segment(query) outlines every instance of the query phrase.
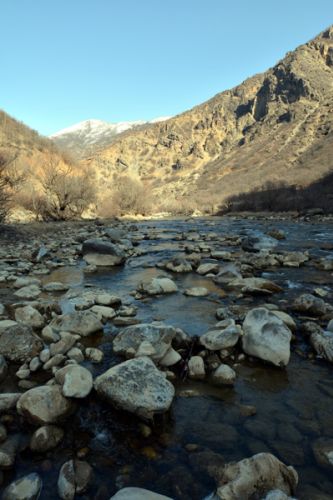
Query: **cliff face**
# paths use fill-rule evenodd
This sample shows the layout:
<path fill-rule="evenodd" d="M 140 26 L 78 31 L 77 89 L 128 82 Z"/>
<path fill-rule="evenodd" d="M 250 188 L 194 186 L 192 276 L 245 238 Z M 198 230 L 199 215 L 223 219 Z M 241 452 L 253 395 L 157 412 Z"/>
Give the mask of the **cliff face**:
<path fill-rule="evenodd" d="M 313 40 L 293 51 L 267 72 L 250 78 L 237 87 L 217 95 L 205 103 L 169 120 L 130 131 L 119 137 L 112 145 L 93 155 L 84 162 L 97 171 L 102 183 L 115 173 L 136 174 L 158 194 L 200 199 L 203 195 L 216 198 L 216 202 L 221 202 L 229 196 L 258 187 L 269 180 L 307 185 L 333 169 L 333 26 Z"/>

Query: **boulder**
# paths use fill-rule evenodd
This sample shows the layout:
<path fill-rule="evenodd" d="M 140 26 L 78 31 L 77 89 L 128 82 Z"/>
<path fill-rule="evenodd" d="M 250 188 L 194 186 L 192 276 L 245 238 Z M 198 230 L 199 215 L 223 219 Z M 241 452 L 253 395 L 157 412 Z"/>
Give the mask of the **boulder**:
<path fill-rule="evenodd" d="M 201 275 L 206 275 L 210 273 L 215 274 L 217 274 L 219 271 L 219 265 L 215 263 L 203 263 L 197 268 L 196 272 Z"/>
<path fill-rule="evenodd" d="M 18 413 L 26 418 L 30 422 L 37 425 L 52 424 L 64 419 L 73 411 L 73 406 L 72 402 L 63 396 L 61 387 L 57 385 L 46 385 L 31 389 L 21 395 L 17 403 L 17 409 Z"/>
<path fill-rule="evenodd" d="M 192 356 L 189 360 L 188 362 L 189 378 L 194 380 L 198 379 L 199 380 L 204 379 L 206 375 L 205 370 L 204 362 L 201 356 Z"/>
<path fill-rule="evenodd" d="M 327 305 L 324 300 L 311 294 L 303 294 L 296 299 L 292 305 L 292 309 L 297 312 L 303 313 L 312 316 L 321 316 L 327 313 Z"/>
<path fill-rule="evenodd" d="M 85 241 L 82 246 L 82 251 L 84 260 L 90 265 L 103 266 L 112 266 L 119 265 L 124 263 L 126 258 L 125 254 L 122 249 L 118 246 L 112 243 L 99 239 L 91 239 Z"/>
<path fill-rule="evenodd" d="M 272 363 L 277 366 L 287 366 L 290 356 L 290 350 L 291 332 L 287 326 L 275 314 L 262 307 L 251 310 L 246 317 L 243 324 L 243 330 L 242 345 L 244 352 L 250 355 Z"/>
<path fill-rule="evenodd" d="M 30 441 L 30 449 L 36 452 L 43 453 L 48 451 L 56 447 L 62 440 L 64 436 L 64 432 L 61 428 L 54 425 L 46 425 L 37 429 L 33 434 Z"/>
<path fill-rule="evenodd" d="M 227 464 L 222 471 L 222 476 L 220 482 L 221 486 L 217 490 L 217 497 L 223 500 L 249 500 L 252 498 L 261 498 L 272 490 L 277 489 L 288 495 L 294 494 L 298 481 L 298 477 L 297 473 L 293 467 L 288 467 L 270 453 L 260 453 L 249 458 L 239 461 L 241 462 Z"/>
<path fill-rule="evenodd" d="M 142 488 L 132 487 L 127 487 L 120 490 L 114 495 L 109 500 L 173 500 L 169 497 L 167 497 Z"/>
<path fill-rule="evenodd" d="M 75 312 L 58 316 L 53 319 L 49 325 L 55 333 L 56 332 L 65 331 L 78 334 L 83 337 L 87 336 L 103 329 L 103 325 L 96 315 L 92 312 L 88 311 L 77 311 Z"/>
<path fill-rule="evenodd" d="M 90 393 L 93 386 L 93 379 L 90 371 L 83 367 L 78 365 L 68 365 L 61 369 L 56 373 L 56 378 L 57 382 L 62 384 L 62 392 L 65 397 L 78 398 L 84 398 Z"/>
<path fill-rule="evenodd" d="M 148 282 L 141 282 L 137 290 L 141 293 L 147 294 L 151 296 L 163 294 L 174 293 L 178 291 L 178 288 L 175 282 L 169 278 L 165 277 L 157 277 Z"/>
<path fill-rule="evenodd" d="M 169 270 L 176 273 L 182 273 L 191 272 L 192 270 L 192 264 L 188 261 L 185 259 L 180 258 L 176 258 L 171 261 L 166 263 L 164 267 L 168 270 Z"/>
<path fill-rule="evenodd" d="M 173 340 L 177 334 L 177 329 L 171 326 L 163 324 L 140 324 L 130 326 L 121 331 L 113 340 L 113 349 L 115 353 L 124 355 L 129 358 L 137 356 L 149 351 L 149 356 L 153 361 L 158 362 L 166 355 L 170 348 Z"/>
<path fill-rule="evenodd" d="M 21 395 L 21 393 L 4 393 L 0 394 L 0 413 L 4 413 L 16 407 L 16 404 Z"/>
<path fill-rule="evenodd" d="M 159 371 L 151 360 L 147 356 L 126 361 L 113 367 L 95 379 L 94 387 L 99 395 L 122 409 L 128 411 L 144 418 L 152 418 L 155 413 L 162 413 L 168 410 L 172 402 L 175 391 L 173 386 L 165 377 L 163 373 Z"/>
<path fill-rule="evenodd" d="M 215 351 L 225 349 L 232 347 L 236 345 L 241 335 L 242 331 L 240 326 L 235 324 L 233 320 L 227 320 L 226 328 L 217 328 L 209 331 L 200 337 L 199 341 L 201 345 L 210 350 Z"/>
<path fill-rule="evenodd" d="M 8 360 L 19 363 L 29 360 L 39 354 L 43 347 L 41 340 L 33 334 L 31 327 L 26 325 L 18 324 L 10 327 L 0 332 L 0 354 L 4 356 Z"/>
<path fill-rule="evenodd" d="M 22 323 L 29 326 L 33 328 L 43 328 L 45 321 L 42 315 L 36 309 L 29 305 L 19 308 L 15 309 L 15 318 L 18 323 Z"/>
<path fill-rule="evenodd" d="M 212 383 L 216 385 L 233 385 L 236 379 L 236 374 L 234 370 L 226 364 L 222 364 L 212 373 L 211 378 Z"/>
<path fill-rule="evenodd" d="M 216 284 L 223 285 L 227 284 L 232 281 L 236 279 L 242 279 L 242 276 L 239 270 L 235 265 L 230 263 L 220 268 L 219 272 L 213 279 L 213 280 Z"/>
<path fill-rule="evenodd" d="M 25 476 L 14 481 L 7 486 L 3 492 L 2 497 L 3 500 L 38 500 L 42 487 L 42 480 L 40 476 L 36 473 L 32 473 Z"/>

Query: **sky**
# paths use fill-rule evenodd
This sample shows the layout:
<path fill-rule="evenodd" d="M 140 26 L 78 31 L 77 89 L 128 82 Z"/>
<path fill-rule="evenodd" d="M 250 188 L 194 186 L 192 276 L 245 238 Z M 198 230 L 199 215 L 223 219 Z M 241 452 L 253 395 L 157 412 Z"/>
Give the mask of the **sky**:
<path fill-rule="evenodd" d="M 218 93 L 239 84 L 246 78 L 271 67 L 288 52 L 317 35 L 333 22 L 333 0 L 103 0 L 0 0 L 1 27 L 0 32 L 0 108 L 45 136 L 86 119 L 99 119 L 112 122 L 152 119 L 161 116 L 175 115 L 203 102 Z"/>

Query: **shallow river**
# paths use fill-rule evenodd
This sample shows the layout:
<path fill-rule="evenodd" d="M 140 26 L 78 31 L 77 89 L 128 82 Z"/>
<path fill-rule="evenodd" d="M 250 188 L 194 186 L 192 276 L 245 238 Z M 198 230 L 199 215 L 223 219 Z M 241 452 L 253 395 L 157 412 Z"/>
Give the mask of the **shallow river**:
<path fill-rule="evenodd" d="M 7 480 L 35 470 L 43 476 L 44 486 L 40 500 L 57 498 L 56 483 L 59 469 L 63 462 L 79 453 L 94 467 L 94 480 L 88 492 L 80 498 L 106 500 L 120 488 L 128 485 L 139 486 L 179 499 L 203 499 L 214 490 L 214 482 L 206 473 L 195 452 L 188 451 L 188 444 L 196 444 L 202 452 L 209 450 L 221 455 L 225 461 L 238 460 L 262 451 L 270 451 L 284 462 L 295 467 L 299 475 L 297 498 L 312 500 L 321 492 L 324 498 L 333 498 L 333 472 L 317 465 L 312 450 L 312 444 L 318 437 L 333 438 L 333 366 L 319 359 L 307 359 L 308 348 L 301 335 L 297 335 L 290 362 L 286 369 L 279 369 L 260 362 L 244 362 L 237 367 L 237 380 L 233 388 L 216 388 L 207 383 L 186 381 L 177 383 L 177 396 L 168 415 L 156 419 L 150 436 L 144 437 L 140 420 L 115 410 L 93 397 L 80 404 L 80 408 L 73 418 L 66 423 L 66 437 L 62 445 L 45 457 L 32 454 L 28 448 L 19 455 L 15 471 L 7 473 Z M 66 281 L 74 287 L 98 286 L 121 296 L 125 301 L 138 307 L 138 320 L 146 322 L 160 320 L 183 329 L 192 336 L 204 334 L 216 321 L 215 310 L 223 305 L 242 303 L 249 307 L 268 301 L 266 297 L 236 299 L 207 278 L 194 274 L 169 274 L 177 282 L 180 293 L 143 300 L 136 300 L 128 293 L 136 288 L 139 282 L 154 276 L 168 274 L 154 266 L 159 262 L 172 258 L 181 252 L 185 242 L 176 238 L 191 229 L 206 235 L 211 232 L 221 235 L 230 234 L 264 233 L 273 227 L 283 229 L 287 239 L 278 242 L 277 250 L 308 250 L 312 256 L 333 258 L 333 226 L 325 223 L 267 222 L 215 219 L 202 219 L 197 221 L 170 220 L 137 224 L 142 232 L 155 238 L 140 241 L 141 256 L 129 260 L 125 266 L 91 275 L 84 275 L 81 267 L 60 268 L 46 278 L 50 281 Z M 333 274 L 307 265 L 300 268 L 278 268 L 266 271 L 264 275 L 282 285 L 284 292 L 268 299 L 271 303 L 289 302 L 300 293 L 320 287 L 328 291 L 327 302 L 332 300 Z M 112 353 L 111 340 L 118 329 L 111 324 L 106 327 L 104 334 L 96 337 L 95 344 L 104 351 L 105 357 L 102 365 L 90 365 L 95 376 L 119 361 Z M 180 291 L 193 286 L 206 286 L 211 293 L 205 298 L 186 297 Z M 243 404 L 256 406 L 256 416 L 244 417 L 240 408 Z M 195 389 L 195 396 L 184 398 L 184 389 Z M 70 310 L 71 304 L 65 299 L 62 303 L 64 310 Z M 218 244 L 218 250 L 237 251 L 232 247 L 224 247 Z M 25 430 L 28 443 L 31 430 L 28 426 Z M 217 244 L 213 240 L 204 242 L 213 247 Z"/>

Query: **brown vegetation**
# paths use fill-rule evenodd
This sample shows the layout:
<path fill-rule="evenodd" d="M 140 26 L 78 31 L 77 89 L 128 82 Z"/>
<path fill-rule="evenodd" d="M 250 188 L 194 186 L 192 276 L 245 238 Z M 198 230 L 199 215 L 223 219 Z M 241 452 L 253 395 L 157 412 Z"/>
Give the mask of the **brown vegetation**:
<path fill-rule="evenodd" d="M 0 222 L 3 222 L 6 218 L 8 214 L 13 197 L 15 192 L 23 181 L 23 176 L 19 174 L 15 168 L 15 157 L 10 158 L 5 154 L 0 152 Z"/>

